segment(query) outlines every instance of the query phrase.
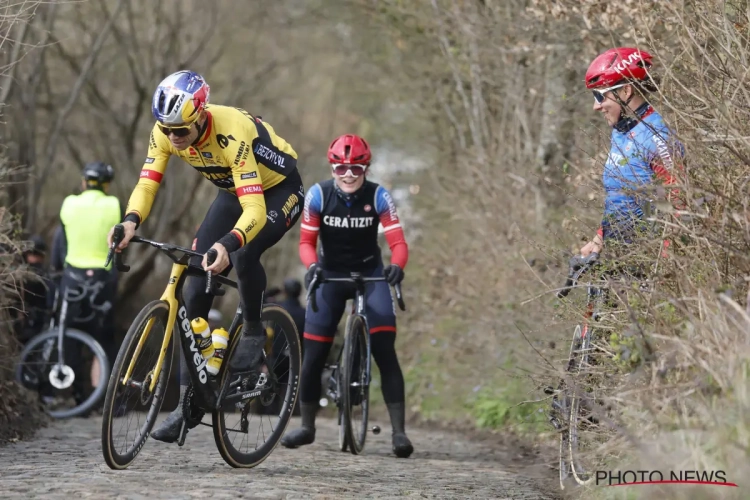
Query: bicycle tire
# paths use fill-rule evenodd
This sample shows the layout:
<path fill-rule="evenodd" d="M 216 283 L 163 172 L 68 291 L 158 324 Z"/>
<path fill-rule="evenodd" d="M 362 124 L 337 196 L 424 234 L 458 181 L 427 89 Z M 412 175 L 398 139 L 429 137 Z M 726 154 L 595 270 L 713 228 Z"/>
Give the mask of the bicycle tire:
<path fill-rule="evenodd" d="M 360 361 L 360 369 L 364 371 L 367 360 L 366 342 L 368 334 L 366 324 L 361 315 L 351 315 L 347 320 L 344 341 L 343 354 L 341 368 L 341 384 L 339 388 L 342 402 L 343 417 L 346 439 L 350 452 L 355 455 L 360 454 L 364 449 L 367 433 L 367 427 L 369 412 L 369 380 L 362 384 L 360 375 L 353 373 L 355 356 L 359 353 Z M 359 429 L 355 429 L 352 420 L 352 410 L 353 404 L 351 387 L 354 382 L 359 383 L 360 397 L 360 403 L 362 410 L 362 421 Z"/>
<path fill-rule="evenodd" d="M 131 325 L 125 337 L 118 354 L 110 377 L 105 400 L 102 422 L 102 450 L 105 461 L 111 469 L 119 470 L 127 468 L 133 461 L 142 449 L 155 423 L 164 399 L 172 365 L 175 335 L 179 335 L 177 324 L 173 325 L 173 330 L 158 380 L 153 392 L 148 398 L 150 404 L 145 422 L 140 428 L 138 436 L 134 439 L 131 446 L 122 454 L 117 451 L 113 441 L 112 428 L 115 411 L 114 405 L 118 387 L 123 387 L 120 383 L 128 368 L 134 351 L 143 332 L 143 328 L 152 317 L 157 318 L 161 316 L 165 330 L 170 307 L 166 301 L 157 300 L 149 303 L 139 313 Z M 148 336 L 153 335 L 153 325 Z"/>
<path fill-rule="evenodd" d="M 110 367 L 106 354 L 102 346 L 89 334 L 73 328 L 67 328 L 64 335 L 80 342 L 87 346 L 94 354 L 100 365 L 99 383 L 92 393 L 79 405 L 67 410 L 44 410 L 52 417 L 58 419 L 64 419 L 76 417 L 88 413 L 97 405 L 105 395 Z M 34 349 L 52 339 L 56 342 L 59 334 L 58 329 L 43 332 L 33 337 L 24 347 L 19 356 L 20 361 L 16 366 L 16 380 L 23 385 L 23 374 L 24 362 Z"/>
<path fill-rule="evenodd" d="M 577 483 L 571 477 L 572 470 L 571 451 L 569 441 L 570 403 L 570 398 L 567 384 L 564 379 L 560 384 L 559 391 L 560 398 L 557 402 L 559 409 L 555 409 L 559 417 L 558 421 L 563 428 L 560 431 L 559 456 L 559 476 L 560 486 L 563 491 L 568 486 Z M 577 325 L 574 331 L 573 339 L 571 343 L 566 372 L 570 373 L 575 363 L 577 350 L 580 339 L 581 325 Z"/>
<path fill-rule="evenodd" d="M 343 421 L 343 412 L 340 407 L 338 410 L 338 423 L 339 421 L 338 430 L 339 430 L 338 435 L 339 451 L 344 452 L 348 451 L 348 439 L 346 434 L 346 430 Z"/>
<path fill-rule="evenodd" d="M 301 352 L 298 332 L 290 315 L 281 307 L 269 304 L 263 307 L 261 321 L 266 322 L 274 322 L 280 327 L 286 338 L 288 346 L 289 368 L 288 383 L 279 412 L 279 421 L 265 442 L 259 447 L 252 451 L 245 453 L 235 448 L 231 441 L 224 417 L 224 408 L 217 409 L 212 412 L 213 432 L 216 445 L 220 454 L 227 464 L 236 468 L 252 468 L 263 462 L 275 449 L 288 426 L 299 391 L 299 382 L 301 370 Z M 229 369 L 224 369 L 231 358 L 238 343 L 240 327 L 232 337 L 231 344 L 226 352 L 222 369 L 221 384 L 223 385 L 229 373 Z M 251 399 L 248 404 L 253 404 Z"/>
<path fill-rule="evenodd" d="M 570 468 L 572 476 L 576 483 L 583 486 L 590 484 L 595 480 L 595 475 L 582 473 L 583 467 L 580 466 L 577 455 L 578 431 L 578 421 L 577 414 L 579 410 L 581 400 L 580 396 L 576 395 L 574 390 L 572 394 L 569 391 L 566 398 L 568 406 L 568 442 L 570 462 Z M 574 333 L 574 339 L 571 349 L 571 361 L 569 365 L 568 370 L 572 378 L 577 378 L 583 366 L 588 363 L 593 331 L 588 325 L 578 325 Z"/>
<path fill-rule="evenodd" d="M 343 414 L 341 396 L 341 383 L 340 368 L 335 371 L 337 379 L 336 384 L 338 395 L 337 413 L 338 431 L 338 435 L 339 451 L 344 452 L 348 451 L 348 441 L 343 420 Z M 341 367 L 341 355 L 338 361 L 338 366 Z"/>

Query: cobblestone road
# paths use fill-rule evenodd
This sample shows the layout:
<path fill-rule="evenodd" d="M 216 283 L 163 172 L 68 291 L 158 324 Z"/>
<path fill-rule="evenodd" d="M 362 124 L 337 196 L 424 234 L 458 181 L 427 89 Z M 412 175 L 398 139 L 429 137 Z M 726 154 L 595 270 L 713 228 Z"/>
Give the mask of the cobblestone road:
<path fill-rule="evenodd" d="M 390 432 L 387 422 L 374 421 L 384 429 L 380 435 L 369 435 L 364 456 L 355 456 L 337 451 L 337 428 L 332 420 L 320 419 L 316 444 L 290 451 L 280 446 L 263 464 L 251 470 L 235 470 L 224 463 L 216 449 L 210 428 L 202 426 L 190 432 L 183 448 L 149 440 L 134 464 L 126 471 L 111 471 L 103 461 L 100 442 L 100 417 L 57 422 L 39 432 L 32 440 L 0 447 L 0 498 L 19 498 L 79 499 L 88 498 L 168 499 L 191 498 L 216 499 L 231 498 L 384 498 L 405 497 L 428 498 L 485 498 L 540 499 L 555 498 L 540 477 L 550 475 L 542 468 L 519 467 L 519 463 L 530 463 L 530 459 L 489 440 L 475 441 L 460 434 L 412 428 L 409 433 L 416 450 L 411 459 L 395 459 L 390 451 Z M 290 429 L 300 424 L 295 418 L 290 424 Z"/>

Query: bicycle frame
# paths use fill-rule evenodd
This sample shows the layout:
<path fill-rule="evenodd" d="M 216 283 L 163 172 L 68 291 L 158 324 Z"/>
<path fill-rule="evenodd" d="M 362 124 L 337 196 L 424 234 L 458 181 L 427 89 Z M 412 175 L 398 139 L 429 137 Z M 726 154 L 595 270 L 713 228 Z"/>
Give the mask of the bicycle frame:
<path fill-rule="evenodd" d="M 581 276 L 591 270 L 596 264 L 599 257 L 599 253 L 591 253 L 588 257 L 576 256 L 572 257 L 569 264 L 569 273 L 565 284 L 562 289 L 558 292 L 557 297 L 562 298 L 568 295 L 572 288 L 576 287 Z M 603 289 L 595 285 L 590 281 L 586 284 L 587 294 L 587 302 L 582 323 L 581 339 L 585 339 L 589 331 L 589 325 L 590 321 L 598 321 L 600 317 L 600 307 L 604 293 Z"/>
<path fill-rule="evenodd" d="M 590 331 L 590 322 L 597 322 L 601 316 L 601 306 L 603 297 L 606 292 L 601 288 L 590 282 L 586 284 L 587 292 L 587 301 L 583 319 L 581 325 L 581 341 L 585 340 Z"/>
<path fill-rule="evenodd" d="M 350 322 L 352 317 L 360 316 L 364 322 L 367 334 L 366 337 L 366 362 L 365 367 L 366 383 L 368 387 L 371 379 L 371 364 L 372 360 L 371 353 L 371 340 L 369 334 L 370 330 L 365 307 L 365 283 L 375 281 L 381 281 L 383 278 L 367 278 L 363 277 L 358 273 L 352 273 L 351 278 L 338 280 L 352 282 L 354 279 L 355 289 L 355 296 L 352 305 L 352 311 L 350 315 Z M 339 366 L 340 364 L 340 359 L 343 353 L 343 344 L 342 349 L 339 355 Z M 338 281 L 335 278 L 323 281 Z"/>
<path fill-rule="evenodd" d="M 369 323 L 366 315 L 365 298 L 365 287 L 367 283 L 374 282 L 385 281 L 384 277 L 366 277 L 357 272 L 352 272 L 349 277 L 331 278 L 314 279 L 311 283 L 308 290 L 308 298 L 314 311 L 318 311 L 315 292 L 319 285 L 325 283 L 338 282 L 353 283 L 355 286 L 355 292 L 350 319 L 355 316 L 361 316 L 367 330 L 366 341 L 367 362 L 365 367 L 367 379 L 367 384 L 369 385 L 371 373 L 371 342 L 369 332 Z M 400 285 L 396 283 L 395 287 L 397 301 L 401 310 L 405 310 L 405 306 L 402 295 Z M 340 365 L 343 352 L 343 346 L 338 355 L 336 369 L 340 369 Z M 341 390 L 337 383 L 337 391 Z"/>
<path fill-rule="evenodd" d="M 182 349 L 194 389 L 205 405 L 212 409 L 217 408 L 221 405 L 228 381 L 224 381 L 219 392 L 217 380 L 222 380 L 226 363 L 223 363 L 219 373 L 215 378 L 209 378 L 205 360 L 198 349 L 182 296 L 182 288 L 188 276 L 203 277 L 207 275 L 203 269 L 189 264 L 189 258 L 204 255 L 178 246 L 159 243 L 144 238 L 134 237 L 130 242 L 146 243 L 158 248 L 173 260 L 169 281 L 160 299 L 170 304 L 165 334 L 157 361 L 150 382 L 149 391 L 153 392 L 159 378 L 176 322 L 178 326 Z M 136 362 L 144 346 L 154 322 L 152 317 L 142 333 L 121 384 L 125 387 L 129 382 Z M 223 295 L 224 291 L 213 289 L 213 281 L 237 289 L 237 282 L 220 275 L 211 275 L 207 286 L 214 295 Z M 241 306 L 238 307 L 229 330 L 230 336 L 229 343 L 233 342 L 235 337 L 234 333 L 242 320 Z M 129 266 L 123 264 L 121 254 L 115 254 L 115 264 L 119 271 L 127 272 Z M 231 400 L 252 397 L 252 393 L 234 395 Z M 181 256 L 174 255 L 174 251 L 182 252 Z"/>
<path fill-rule="evenodd" d="M 75 318 L 82 322 L 87 322 L 94 318 L 97 312 L 107 311 L 105 307 L 95 305 L 94 301 L 101 290 L 103 284 L 99 282 L 92 284 L 87 281 L 78 281 L 76 289 L 80 289 L 80 293 L 72 296 L 72 290 L 66 287 L 62 294 L 58 288 L 53 304 L 54 308 L 50 324 L 51 329 L 55 327 L 55 321 L 57 321 L 58 338 L 57 336 L 58 354 L 57 369 L 66 366 L 64 354 L 64 343 L 65 333 L 68 327 L 67 322 L 67 315 L 70 302 L 80 302 L 86 298 L 88 298 L 92 312 L 84 318 Z M 46 363 L 49 359 L 52 352 L 52 342 L 43 351 L 42 358 Z"/>

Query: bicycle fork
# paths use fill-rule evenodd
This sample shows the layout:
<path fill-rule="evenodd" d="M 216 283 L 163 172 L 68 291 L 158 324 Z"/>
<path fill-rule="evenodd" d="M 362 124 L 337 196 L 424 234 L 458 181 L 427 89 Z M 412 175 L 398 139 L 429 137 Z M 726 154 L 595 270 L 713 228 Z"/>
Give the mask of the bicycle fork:
<path fill-rule="evenodd" d="M 58 336 L 57 340 L 58 354 L 57 362 L 51 369 L 48 377 L 51 385 L 57 389 L 66 389 L 72 385 L 75 379 L 75 373 L 73 369 L 65 363 L 64 348 L 64 340 L 65 336 L 68 301 L 63 299 L 61 309 L 58 327 Z M 45 351 L 45 360 L 48 360 L 51 354 L 52 342 Z"/>
<path fill-rule="evenodd" d="M 591 334 L 591 323 L 601 320 L 601 312 L 596 305 L 600 301 L 603 294 L 601 290 L 589 284 L 587 288 L 587 304 L 582 323 L 576 329 L 580 328 L 580 333 L 576 334 L 566 369 L 566 373 L 570 373 L 575 363 L 576 354 L 581 348 L 583 343 L 582 341 L 586 336 Z M 549 387 L 544 389 L 545 394 L 553 395 L 551 402 L 551 411 L 548 416 L 549 423 L 558 431 L 562 431 L 566 430 L 567 414 L 569 404 L 567 395 L 563 391 L 566 382 L 562 380 L 559 385 L 557 391 Z M 562 394 L 562 399 L 557 398 Z"/>

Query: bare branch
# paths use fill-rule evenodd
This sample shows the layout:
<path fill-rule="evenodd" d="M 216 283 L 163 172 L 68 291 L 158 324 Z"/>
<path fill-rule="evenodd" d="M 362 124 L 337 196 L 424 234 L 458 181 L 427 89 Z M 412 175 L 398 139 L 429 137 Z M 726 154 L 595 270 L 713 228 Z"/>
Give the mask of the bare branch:
<path fill-rule="evenodd" d="M 112 17 L 109 18 L 96 39 L 76 81 L 69 95 L 68 100 L 59 112 L 48 141 L 42 166 L 42 172 L 37 182 L 31 186 L 30 191 L 27 227 L 33 227 L 36 211 L 36 201 L 39 197 L 47 175 L 54 161 L 57 145 L 65 119 L 75 104 L 100 51 L 125 1 L 119 0 L 115 7 Z"/>

